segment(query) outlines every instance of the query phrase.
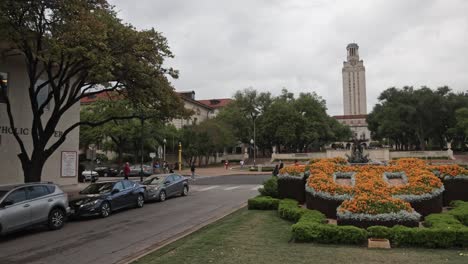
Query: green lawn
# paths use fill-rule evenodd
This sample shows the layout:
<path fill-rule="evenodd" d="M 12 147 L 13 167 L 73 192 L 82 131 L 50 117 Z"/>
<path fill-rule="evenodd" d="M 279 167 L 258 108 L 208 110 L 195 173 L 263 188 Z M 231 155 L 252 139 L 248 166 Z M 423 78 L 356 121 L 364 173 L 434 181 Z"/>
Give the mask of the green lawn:
<path fill-rule="evenodd" d="M 291 237 L 290 227 L 291 223 L 279 218 L 276 211 L 250 211 L 242 209 L 237 212 L 187 237 L 173 243 L 135 262 L 139 264 L 160 263 L 175 263 L 179 264 L 186 263 L 194 264 L 219 263 L 235 264 L 258 263 L 280 264 L 287 263 L 351 263 L 355 264 L 368 263 L 404 263 L 408 264 L 421 263 L 468 263 L 468 250 L 462 250 L 398 249 L 384 250 L 370 250 L 364 247 L 293 243 L 290 241 Z"/>

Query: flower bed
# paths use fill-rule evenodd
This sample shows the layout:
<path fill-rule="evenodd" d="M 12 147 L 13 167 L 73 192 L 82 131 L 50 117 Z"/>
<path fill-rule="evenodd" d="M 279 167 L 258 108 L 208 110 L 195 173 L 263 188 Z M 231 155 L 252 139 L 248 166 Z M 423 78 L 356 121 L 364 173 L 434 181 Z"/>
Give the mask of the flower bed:
<path fill-rule="evenodd" d="M 417 226 L 421 215 L 426 215 L 440 212 L 442 208 L 442 195 L 444 188 L 441 181 L 421 159 L 401 159 L 394 161 L 388 166 L 367 165 L 363 166 L 350 166 L 334 160 L 321 159 L 313 162 L 310 166 L 311 176 L 307 181 L 306 192 L 307 208 L 319 210 L 327 216 L 332 218 L 336 216 L 339 224 L 349 224 L 362 227 L 377 225 L 391 226 L 396 225 Z M 342 185 L 337 183 L 337 179 L 352 173 L 351 185 Z M 337 208 L 335 214 L 331 211 Z"/>
<path fill-rule="evenodd" d="M 445 188 L 445 192 L 443 194 L 443 205 L 448 206 L 452 200 L 453 201 L 457 200 L 468 201 L 468 170 L 460 166 L 456 165 L 440 165 L 436 166 L 431 166 L 431 170 L 442 180 Z"/>

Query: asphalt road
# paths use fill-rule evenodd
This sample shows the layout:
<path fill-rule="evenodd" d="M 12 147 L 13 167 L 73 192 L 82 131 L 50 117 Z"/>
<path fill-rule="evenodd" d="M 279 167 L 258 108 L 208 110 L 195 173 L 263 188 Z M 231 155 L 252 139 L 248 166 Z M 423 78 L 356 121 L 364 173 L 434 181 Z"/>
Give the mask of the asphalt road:
<path fill-rule="evenodd" d="M 63 229 L 56 231 L 47 231 L 45 227 L 36 227 L 17 233 L 0 237 L 0 264 L 49 263 L 71 264 L 96 263 L 105 264 L 116 263 L 161 242 L 165 241 L 200 226 L 229 212 L 245 203 L 247 199 L 258 194 L 257 189 L 268 176 L 264 175 L 204 177 L 195 181 L 187 197 L 178 197 L 170 199 L 162 203 L 149 203 L 140 209 L 130 209 L 114 213 L 106 219 L 92 218 L 71 221 L 67 223 Z"/>

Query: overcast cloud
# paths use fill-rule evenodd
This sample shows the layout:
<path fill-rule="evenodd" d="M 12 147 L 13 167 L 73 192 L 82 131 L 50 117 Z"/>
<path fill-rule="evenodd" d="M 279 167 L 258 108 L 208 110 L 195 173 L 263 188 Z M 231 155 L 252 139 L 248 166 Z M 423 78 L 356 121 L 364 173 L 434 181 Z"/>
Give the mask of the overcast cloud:
<path fill-rule="evenodd" d="M 326 100 L 330 115 L 343 114 L 341 68 L 346 56 L 346 44 L 353 42 L 358 42 L 360 55 L 366 68 L 368 112 L 376 104 L 378 95 L 385 89 L 392 86 L 412 85 L 418 87 L 425 85 L 433 88 L 448 84 L 454 91 L 468 91 L 468 0 L 349 0 L 337 1 L 317 0 L 239 0 L 235 1 L 205 0 L 111 0 L 122 19 L 140 29 L 153 27 L 163 33 L 176 57 L 167 63 L 180 71 L 180 79 L 172 81 L 177 90 L 195 90 L 197 99 L 223 98 L 231 97 L 235 91 L 249 87 L 262 91 L 270 91 L 277 96 L 283 87 L 295 93 L 315 91 Z"/>

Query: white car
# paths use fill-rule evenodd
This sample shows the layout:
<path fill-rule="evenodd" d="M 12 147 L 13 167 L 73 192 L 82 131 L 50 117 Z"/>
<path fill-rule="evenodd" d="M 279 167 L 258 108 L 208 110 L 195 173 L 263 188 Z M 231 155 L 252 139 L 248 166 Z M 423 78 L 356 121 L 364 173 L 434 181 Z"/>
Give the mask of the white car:
<path fill-rule="evenodd" d="M 84 181 L 89 181 L 94 182 L 98 180 L 99 176 L 99 175 L 96 171 L 86 170 L 82 172 L 82 174 L 84 177 Z"/>

